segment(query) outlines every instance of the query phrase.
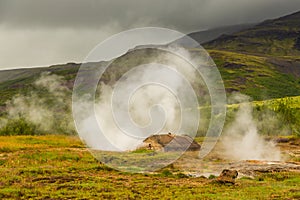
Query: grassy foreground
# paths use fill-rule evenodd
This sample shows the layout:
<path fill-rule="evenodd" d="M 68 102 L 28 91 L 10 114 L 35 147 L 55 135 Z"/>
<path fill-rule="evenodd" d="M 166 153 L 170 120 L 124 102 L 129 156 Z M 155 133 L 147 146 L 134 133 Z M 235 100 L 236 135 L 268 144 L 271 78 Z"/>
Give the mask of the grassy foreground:
<path fill-rule="evenodd" d="M 3 199 L 295 199 L 300 198 L 300 178 L 299 174 L 290 172 L 280 173 L 263 174 L 255 179 L 242 178 L 237 180 L 236 184 L 230 186 L 217 184 L 206 178 L 195 178 L 178 175 L 168 170 L 163 170 L 155 174 L 132 174 L 119 172 L 109 168 L 95 160 L 84 147 L 78 138 L 65 136 L 2 136 L 0 139 L 0 198 Z"/>

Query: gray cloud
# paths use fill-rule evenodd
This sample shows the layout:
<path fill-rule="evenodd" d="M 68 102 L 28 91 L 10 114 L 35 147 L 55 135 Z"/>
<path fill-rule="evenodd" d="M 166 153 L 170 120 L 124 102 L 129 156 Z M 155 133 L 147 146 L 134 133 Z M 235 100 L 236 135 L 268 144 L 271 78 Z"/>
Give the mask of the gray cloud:
<path fill-rule="evenodd" d="M 262 21 L 269 18 L 273 18 L 293 12 L 300 8 L 300 0 L 294 0 L 186 0 L 167 0 L 163 1 L 159 0 L 59 0 L 0 0 L 0 52 L 3 57 L 0 61 L 0 68 L 39 65 L 45 65 L 62 62 L 75 61 L 80 62 L 95 45 L 110 35 L 130 28 L 148 26 L 160 26 L 177 30 L 186 33 L 194 31 L 213 27 L 236 24 Z"/>
<path fill-rule="evenodd" d="M 49 28 L 70 27 L 74 28 L 83 27 L 94 28 L 98 29 L 105 24 L 114 23 L 118 23 L 124 28 L 142 24 L 159 25 L 174 27 L 183 31 L 192 31 L 196 29 L 203 28 L 225 24 L 234 24 L 247 22 L 251 22 L 267 18 L 279 16 L 295 10 L 300 7 L 300 2 L 296 0 L 232 0 L 167 0 L 163 1 L 159 0 L 84 0 L 21 0 L 2 0 L 0 3 L 2 13 L 1 22 L 9 26 L 24 27 L 38 27 Z"/>

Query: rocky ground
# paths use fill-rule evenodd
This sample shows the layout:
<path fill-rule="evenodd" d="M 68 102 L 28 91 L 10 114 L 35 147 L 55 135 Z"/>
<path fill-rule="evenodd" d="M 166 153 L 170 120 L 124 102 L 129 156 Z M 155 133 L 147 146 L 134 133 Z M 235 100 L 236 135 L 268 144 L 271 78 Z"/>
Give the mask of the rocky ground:
<path fill-rule="evenodd" d="M 209 177 L 210 176 L 217 176 L 225 169 L 233 170 L 237 170 L 238 174 L 238 178 L 246 177 L 253 178 L 257 176 L 262 173 L 283 172 L 298 172 L 300 175 L 300 139 L 291 138 L 289 139 L 278 138 L 274 140 L 277 148 L 280 149 L 282 159 L 281 161 L 255 160 L 230 160 L 224 159 L 223 154 L 222 154 L 224 150 L 222 144 L 218 143 L 211 153 L 206 157 L 202 160 L 197 158 L 198 152 L 188 152 L 180 159 L 173 165 L 177 168 L 179 168 L 189 175 L 198 177 L 201 176 Z"/>

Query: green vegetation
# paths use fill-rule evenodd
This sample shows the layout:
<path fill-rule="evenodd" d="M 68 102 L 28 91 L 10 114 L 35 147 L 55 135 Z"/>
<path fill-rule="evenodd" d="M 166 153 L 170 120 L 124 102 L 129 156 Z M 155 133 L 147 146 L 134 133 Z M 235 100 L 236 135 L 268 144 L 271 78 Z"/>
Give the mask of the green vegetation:
<path fill-rule="evenodd" d="M 265 135 L 273 136 L 278 135 L 291 135 L 300 136 L 300 96 L 296 97 L 291 97 L 261 101 L 253 101 L 252 103 L 254 120 L 256 120 L 260 134 Z M 0 126 L 0 135 L 4 136 L 9 135 L 44 135 L 48 133 L 38 124 L 33 123 L 22 116 L 18 116 L 20 117 L 9 119 L 11 118 L 4 119 L 3 117 L 4 125 Z M 234 119 L 236 111 L 238 110 L 239 104 L 232 104 L 227 106 L 227 115 L 226 122 L 225 126 L 231 122 Z M 206 134 L 208 122 L 208 118 L 202 118 L 200 129 L 198 131 L 198 136 L 203 136 Z M 70 131 L 61 124 L 54 129 L 50 133 L 54 132 L 56 133 L 70 135 Z M 141 156 L 156 153 L 150 150 L 139 149 L 131 153 Z M 64 121 L 68 121 L 68 119 L 64 119 L 59 113 L 55 113 L 58 115 L 54 119 L 55 124 L 58 124 Z M 211 111 L 206 107 L 201 107 L 201 112 L 202 116 L 206 116 Z"/>
<path fill-rule="evenodd" d="M 299 130 L 300 132 L 300 96 L 296 97 L 288 97 L 284 98 L 274 99 L 263 101 L 255 101 L 251 102 L 253 110 L 253 117 L 256 122 L 258 130 L 261 135 L 270 136 L 291 135 L 295 136 L 300 137 Z M 227 115 L 225 127 L 234 119 L 235 115 L 239 108 L 239 104 L 232 104 L 227 106 Z"/>
<path fill-rule="evenodd" d="M 272 105 L 269 105 L 267 104 L 272 110 L 280 115 L 282 123 L 290 126 L 290 129 L 294 135 L 300 136 L 300 104 L 299 102 L 300 98 L 284 98 L 282 99 L 271 101 L 268 103 Z"/>
<path fill-rule="evenodd" d="M 237 180 L 235 185 L 227 186 L 211 181 L 217 177 L 211 174 L 208 179 L 203 177 L 192 177 L 182 172 L 173 164 L 158 171 L 150 174 L 131 174 L 117 171 L 97 161 L 87 150 L 78 138 L 73 136 L 64 136 L 74 134 L 74 127 L 70 124 L 71 118 L 71 93 L 76 74 L 79 68 L 79 64 L 69 63 L 65 65 L 52 66 L 47 68 L 21 69 L 0 72 L 0 199 L 168 199 L 172 198 L 181 199 L 300 199 L 299 185 L 300 183 L 299 172 L 282 172 L 262 173 L 254 178 L 245 177 Z M 260 134 L 269 137 L 287 135 L 297 141 L 293 143 L 293 148 L 299 147 L 300 127 L 300 36 L 299 13 L 274 20 L 269 20 L 250 29 L 238 32 L 232 35 L 223 36 L 205 45 L 218 67 L 223 79 L 227 93 L 240 92 L 251 97 L 253 112 L 253 117 L 257 124 Z M 93 151 L 94 156 L 113 167 L 122 167 L 128 171 L 135 172 L 142 172 L 149 169 L 153 160 L 164 166 L 169 159 L 179 157 L 176 153 L 160 153 L 143 149 L 139 149 L 135 151 L 123 153 Z M 113 61 L 111 67 L 103 74 L 102 81 L 112 84 L 132 67 L 155 60 L 163 64 L 173 64 L 179 60 L 173 59 L 167 60 L 160 56 L 166 53 L 146 49 L 138 51 L 132 51 Z M 64 77 L 60 90 L 53 89 L 56 94 L 51 93 L 47 88 L 41 88 L 35 84 L 43 72 L 47 72 Z M 233 120 L 240 104 L 228 105 L 227 125 Z M 201 105 L 202 117 L 209 119 L 210 109 L 205 105 Z M 198 135 L 202 135 L 206 132 L 208 121 L 203 119 Z M 213 155 L 213 159 L 207 157 L 205 161 L 213 161 L 220 164 L 223 160 Z M 32 114 L 40 114 L 35 120 L 43 119 L 41 124 L 29 119 Z M 98 67 L 106 63 L 87 63 L 88 68 Z M 196 155 L 189 155 L 183 164 L 194 164 L 189 162 Z M 299 162 L 299 156 L 292 154 L 290 161 Z M 22 108 L 9 114 L 8 108 Z M 200 54 L 199 50 L 192 48 L 191 53 Z M 204 137 L 197 137 L 195 140 L 201 143 Z M 37 106 L 37 112 L 32 112 L 33 106 Z M 137 160 L 140 167 L 133 167 Z M 285 151 L 291 147 L 282 145 Z M 199 82 L 192 85 L 203 84 L 199 77 Z M 207 91 L 203 91 L 202 97 L 207 95 Z M 61 135 L 45 135 L 51 133 L 56 133 Z M 46 85 L 54 82 L 50 80 Z M 206 171 L 208 166 L 204 165 Z M 88 82 L 86 87 L 90 87 Z M 194 89 L 199 92 L 199 88 Z"/>
<path fill-rule="evenodd" d="M 268 117 L 273 117 L 277 118 L 276 122 L 279 124 L 273 128 L 278 130 L 282 130 L 282 127 L 285 127 L 288 132 L 287 134 L 291 135 L 300 136 L 299 132 L 300 130 L 300 97 L 288 97 L 286 98 L 285 98 L 270 100 L 262 102 L 255 102 L 253 103 L 255 108 L 256 115 L 258 119 L 258 120 L 263 121 L 263 119 L 258 117 L 266 117 L 261 113 L 265 113 L 267 112 L 269 113 Z M 276 134 L 278 135 L 282 135 L 285 133 L 281 132 L 280 132 Z M 277 130 L 273 130 L 274 133 Z M 270 125 L 271 124 L 267 124 L 266 126 Z"/>
<path fill-rule="evenodd" d="M 79 68 L 78 64 L 69 64 L 52 66 L 45 68 L 39 68 L 21 69 L 2 71 L 0 71 L 0 107 L 5 106 L 6 102 L 12 99 L 16 95 L 29 95 L 31 92 L 37 90 L 33 83 L 39 78 L 41 74 L 46 72 L 64 77 L 67 86 L 72 84 L 75 78 L 77 72 Z M 0 113 L 0 117 L 1 115 L 3 113 Z"/>
<path fill-rule="evenodd" d="M 32 123 L 27 121 L 24 117 L 19 117 L 21 118 L 8 120 L 7 124 L 3 127 L 0 128 L 0 135 L 6 136 L 9 135 L 35 135 L 37 134 L 36 125 L 35 125 Z"/>
<path fill-rule="evenodd" d="M 229 93 L 236 92 L 240 92 L 249 96 L 254 100 L 261 100 L 291 96 L 300 96 L 300 90 L 299 77 L 294 76 L 290 74 L 280 71 L 277 66 L 271 63 L 268 58 L 261 56 L 256 56 L 239 53 L 229 52 L 225 51 L 211 50 L 209 52 L 218 67 L 223 79 L 226 90 Z"/>
<path fill-rule="evenodd" d="M 281 56 L 299 56 L 300 52 L 299 39 L 300 23 L 299 25 L 300 11 L 291 15 L 272 20 L 266 21 L 246 30 L 240 31 L 231 35 L 224 35 L 217 39 L 209 42 L 204 45 L 206 47 L 210 49 L 215 49 L 246 53 L 267 55 L 276 57 Z"/>
<path fill-rule="evenodd" d="M 181 156 L 181 152 L 165 152 L 143 151 L 139 150 L 131 152 L 117 152 L 101 151 L 91 150 L 94 157 L 101 161 L 105 163 L 112 168 L 128 172 L 136 173 L 140 173 L 152 171 L 160 168 L 172 162 L 177 159 Z"/>
<path fill-rule="evenodd" d="M 207 179 L 201 177 L 197 178 L 188 177 L 180 173 L 175 173 L 171 167 L 155 174 L 131 174 L 118 172 L 109 168 L 95 160 L 83 146 L 77 137 L 66 136 L 14 136 L 0 137 L 0 147 L 1 151 L 0 164 L 0 197 L 3 199 L 63 199 L 168 199 L 172 198 L 183 199 L 276 199 L 296 199 L 300 197 L 300 191 L 298 186 L 300 182 L 299 174 L 292 172 L 270 173 L 264 173 L 253 179 L 245 178 L 237 180 L 236 184 L 231 186 L 216 184 Z"/>
<path fill-rule="evenodd" d="M 300 72 L 299 68 L 300 52 L 300 40 L 299 36 L 300 26 L 299 22 L 300 16 L 300 11 L 291 15 L 283 17 L 273 20 L 269 20 L 259 24 L 251 28 L 237 32 L 231 35 L 224 35 L 203 45 L 210 53 L 217 65 L 223 78 L 227 92 L 230 93 L 236 91 L 249 95 L 254 100 L 261 100 L 286 97 L 291 96 L 299 96 L 300 88 Z"/>

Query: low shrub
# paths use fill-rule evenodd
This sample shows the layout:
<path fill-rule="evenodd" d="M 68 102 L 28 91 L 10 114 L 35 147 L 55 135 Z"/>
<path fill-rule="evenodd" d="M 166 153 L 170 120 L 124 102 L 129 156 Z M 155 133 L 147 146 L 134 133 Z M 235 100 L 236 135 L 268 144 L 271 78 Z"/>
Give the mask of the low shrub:
<path fill-rule="evenodd" d="M 4 136 L 21 135 L 38 135 L 37 128 L 34 124 L 26 120 L 25 118 L 21 117 L 17 119 L 12 119 L 7 122 L 1 129 L 0 127 L 0 135 Z"/>

